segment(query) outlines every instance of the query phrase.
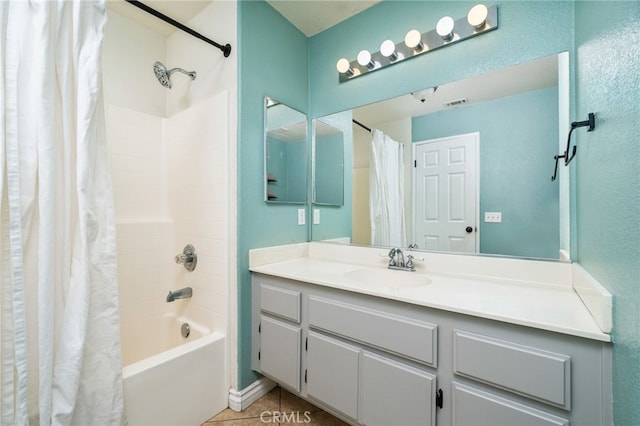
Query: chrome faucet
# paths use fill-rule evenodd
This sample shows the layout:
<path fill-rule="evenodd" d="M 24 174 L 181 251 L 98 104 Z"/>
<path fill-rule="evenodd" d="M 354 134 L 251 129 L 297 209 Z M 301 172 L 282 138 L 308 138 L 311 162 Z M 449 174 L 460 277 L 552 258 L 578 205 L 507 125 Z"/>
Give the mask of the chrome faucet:
<path fill-rule="evenodd" d="M 403 251 L 399 248 L 392 248 L 389 252 L 388 256 L 389 260 L 388 268 L 391 269 L 415 272 L 414 259 L 415 259 L 413 255 L 407 255 L 406 263 Z M 417 260 L 425 260 L 421 258 Z"/>
<path fill-rule="evenodd" d="M 388 257 L 389 255 L 390 260 L 389 261 L 389 267 L 404 267 L 404 255 L 401 249 L 399 248 L 392 248 L 389 252 Z"/>
<path fill-rule="evenodd" d="M 174 291 L 169 291 L 169 292 L 166 298 L 166 302 L 172 302 L 176 300 L 176 299 L 191 298 L 193 293 L 191 287 L 187 287 Z"/>

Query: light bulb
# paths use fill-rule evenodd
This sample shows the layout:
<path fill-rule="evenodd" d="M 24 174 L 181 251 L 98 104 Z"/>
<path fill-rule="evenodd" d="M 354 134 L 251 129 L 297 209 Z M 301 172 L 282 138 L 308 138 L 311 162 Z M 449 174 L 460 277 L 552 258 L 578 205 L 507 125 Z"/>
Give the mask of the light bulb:
<path fill-rule="evenodd" d="M 398 55 L 395 49 L 395 44 L 392 40 L 386 39 L 388 40 L 383 41 L 380 46 L 380 52 L 383 56 L 388 58 L 392 62 L 398 59 Z"/>
<path fill-rule="evenodd" d="M 346 58 L 342 58 L 337 61 L 336 67 L 339 73 L 342 73 L 347 75 L 348 76 L 352 76 L 353 74 L 353 70 L 350 66 L 350 62 Z"/>
<path fill-rule="evenodd" d="M 362 50 L 357 54 L 357 59 L 358 63 L 362 66 L 366 66 L 367 68 L 372 69 L 375 67 L 375 63 L 371 61 L 371 55 L 369 51 L 367 50 Z"/>
<path fill-rule="evenodd" d="M 446 41 L 451 41 L 453 38 L 454 20 L 449 16 L 445 16 L 439 20 L 436 26 L 436 33 Z"/>
<path fill-rule="evenodd" d="M 421 39 L 421 35 L 419 31 L 414 29 L 409 31 L 405 36 L 404 43 L 405 41 L 406 46 L 417 51 L 421 51 L 424 45 Z"/>
<path fill-rule="evenodd" d="M 488 11 L 487 7 L 483 4 L 478 4 L 473 7 L 469 11 L 467 16 L 467 20 L 470 25 L 479 30 L 483 28 L 486 24 L 486 20 L 488 15 Z"/>

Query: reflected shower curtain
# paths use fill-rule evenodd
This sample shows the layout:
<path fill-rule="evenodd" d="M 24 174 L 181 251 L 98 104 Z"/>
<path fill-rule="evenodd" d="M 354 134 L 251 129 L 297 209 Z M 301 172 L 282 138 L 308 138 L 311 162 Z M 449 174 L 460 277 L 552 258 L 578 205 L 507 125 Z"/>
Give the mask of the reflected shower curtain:
<path fill-rule="evenodd" d="M 42 424 L 71 424 L 94 425 L 121 424 L 125 421 L 121 372 L 114 214 L 107 154 L 101 81 L 101 59 L 103 32 L 106 15 L 104 2 L 97 0 L 0 1 L 0 180 L 0 327 L 1 425 Z"/>
<path fill-rule="evenodd" d="M 370 204 L 371 238 L 371 245 L 402 247 L 406 246 L 404 210 L 404 184 L 403 145 L 395 141 L 378 129 L 372 129 L 369 170 L 370 194 L 369 198 Z"/>

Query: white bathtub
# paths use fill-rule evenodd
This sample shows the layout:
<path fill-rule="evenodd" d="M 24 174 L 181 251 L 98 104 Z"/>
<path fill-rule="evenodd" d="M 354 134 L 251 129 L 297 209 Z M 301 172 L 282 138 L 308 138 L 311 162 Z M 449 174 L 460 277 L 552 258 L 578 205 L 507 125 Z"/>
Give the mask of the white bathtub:
<path fill-rule="evenodd" d="M 228 406 L 228 387 L 225 369 L 226 364 L 225 349 L 225 335 L 219 332 L 210 332 L 205 328 L 183 318 L 173 318 L 174 324 L 170 331 L 182 339 L 179 333 L 182 322 L 188 322 L 193 330 L 186 342 L 158 354 L 123 367 L 125 406 L 130 426 L 148 425 L 153 426 L 198 426 Z M 178 340 L 172 337 L 166 340 Z"/>

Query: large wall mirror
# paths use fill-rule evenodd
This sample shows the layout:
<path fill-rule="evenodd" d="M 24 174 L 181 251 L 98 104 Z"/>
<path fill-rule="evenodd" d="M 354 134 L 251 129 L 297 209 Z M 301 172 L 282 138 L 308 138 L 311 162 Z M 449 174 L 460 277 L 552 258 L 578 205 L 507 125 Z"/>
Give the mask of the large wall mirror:
<path fill-rule="evenodd" d="M 265 170 L 264 193 L 265 201 L 269 203 L 307 203 L 307 197 L 307 119 L 306 115 L 267 96 L 264 103 L 264 120 Z"/>
<path fill-rule="evenodd" d="M 339 239 L 359 245 L 388 246 L 417 245 L 417 249 L 552 259 L 569 259 L 569 168 L 561 167 L 559 178 L 552 183 L 554 159 L 566 142 L 569 122 L 569 58 L 566 52 L 462 80 L 430 88 L 340 113 L 353 119 L 351 138 L 343 140 L 351 153 L 351 187 L 345 187 L 344 194 L 351 202 L 345 204 L 342 213 L 350 222 L 348 229 L 336 221 L 344 236 L 326 231 L 330 224 L 312 227 L 312 240 Z"/>
<path fill-rule="evenodd" d="M 335 115 L 313 120 L 313 159 L 312 163 L 313 183 L 313 203 L 319 205 L 342 206 L 344 201 L 344 133 L 340 127 L 340 115 Z"/>

